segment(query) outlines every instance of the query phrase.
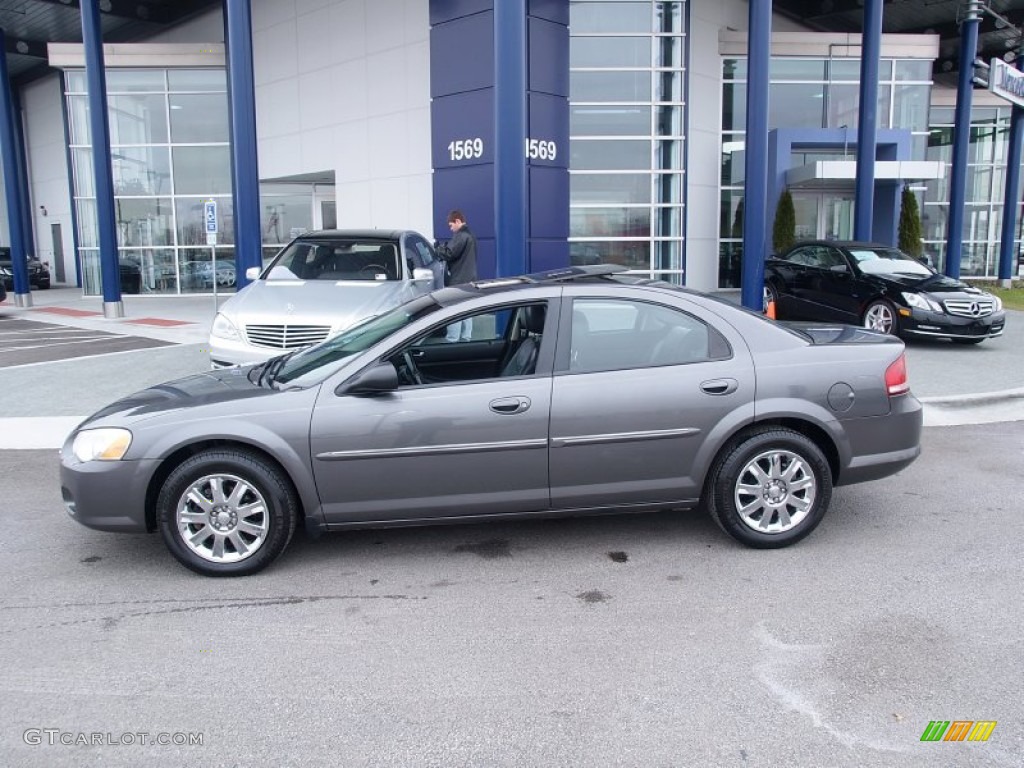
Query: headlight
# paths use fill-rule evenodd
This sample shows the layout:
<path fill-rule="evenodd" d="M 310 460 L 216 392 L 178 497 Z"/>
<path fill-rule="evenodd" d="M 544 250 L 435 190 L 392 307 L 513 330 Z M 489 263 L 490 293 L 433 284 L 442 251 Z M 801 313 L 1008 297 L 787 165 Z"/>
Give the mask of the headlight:
<path fill-rule="evenodd" d="M 75 436 L 72 447 L 72 451 L 77 459 L 82 462 L 97 460 L 117 461 L 121 459 L 127 451 L 132 441 L 132 433 L 126 429 L 118 428 L 101 428 L 97 429 L 87 429 L 80 432 Z"/>
<path fill-rule="evenodd" d="M 902 296 L 909 306 L 925 310 L 929 310 L 942 313 L 943 309 L 939 303 L 921 294 L 907 292 L 903 292 Z"/>
<path fill-rule="evenodd" d="M 992 295 L 993 303 L 994 301 L 993 307 L 993 311 L 997 312 L 1003 309 L 1003 304 L 1002 300 L 998 296 Z"/>
<path fill-rule="evenodd" d="M 211 335 L 215 337 L 232 340 L 236 340 L 241 338 L 237 329 L 225 315 L 218 313 L 216 316 L 211 329 Z"/>

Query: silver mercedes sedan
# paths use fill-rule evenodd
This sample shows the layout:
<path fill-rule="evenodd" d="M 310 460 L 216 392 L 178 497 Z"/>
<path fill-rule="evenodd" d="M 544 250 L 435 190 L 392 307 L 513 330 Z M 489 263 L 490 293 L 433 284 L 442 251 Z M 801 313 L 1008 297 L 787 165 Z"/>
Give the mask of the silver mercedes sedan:
<path fill-rule="evenodd" d="M 853 326 L 784 326 L 728 302 L 665 283 L 624 276 L 620 266 L 597 265 L 473 283 L 435 291 L 352 327 L 318 345 L 247 367 L 210 371 L 145 390 L 104 408 L 74 429 L 61 450 L 61 486 L 66 509 L 81 524 L 104 531 L 159 531 L 172 555 L 195 572 L 215 576 L 255 574 L 281 555 L 299 525 L 314 533 L 349 528 L 702 506 L 730 536 L 750 547 L 775 548 L 795 543 L 814 531 L 829 507 L 833 487 L 892 475 L 919 456 L 923 410 L 909 388 L 902 340 Z M 471 339 L 447 342 L 446 326 L 469 320 Z"/>
<path fill-rule="evenodd" d="M 412 231 L 353 230 L 329 230 L 303 234 L 279 252 L 265 268 L 250 270 L 252 282 L 222 305 L 212 325 L 209 344 L 211 363 L 214 368 L 263 362 L 284 352 L 321 342 L 361 320 L 382 313 L 443 285 L 443 266 L 435 257 L 433 248 L 422 235 Z"/>

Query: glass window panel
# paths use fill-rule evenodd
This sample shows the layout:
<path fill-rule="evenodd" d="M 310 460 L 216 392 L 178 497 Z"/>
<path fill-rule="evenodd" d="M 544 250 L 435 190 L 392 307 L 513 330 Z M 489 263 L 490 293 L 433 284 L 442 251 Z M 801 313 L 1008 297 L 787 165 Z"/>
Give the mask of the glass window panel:
<path fill-rule="evenodd" d="M 88 98 L 84 96 L 68 96 L 68 113 L 70 140 L 73 145 L 91 145 L 91 131 L 89 123 L 89 113 Z"/>
<path fill-rule="evenodd" d="M 919 131 L 928 130 L 928 115 L 930 100 L 930 85 L 897 85 L 895 90 L 894 101 L 893 127 Z"/>
<path fill-rule="evenodd" d="M 651 127 L 651 107 L 645 105 L 627 106 L 608 105 L 592 107 L 572 106 L 570 110 L 570 134 L 575 135 L 650 135 Z"/>
<path fill-rule="evenodd" d="M 817 237 L 818 227 L 818 211 L 819 203 L 823 201 L 821 196 L 816 194 L 809 195 L 793 194 L 793 200 L 796 223 L 795 231 L 797 239 L 813 239 Z"/>
<path fill-rule="evenodd" d="M 98 237 L 98 217 L 95 199 L 82 199 L 77 201 L 78 246 L 82 248 L 95 248 L 99 246 Z"/>
<path fill-rule="evenodd" d="M 573 37 L 570 42 L 570 66 L 574 68 L 585 67 L 611 68 L 616 67 L 630 68 L 637 67 L 649 67 L 651 63 L 651 37 L 601 37 L 597 38 Z"/>
<path fill-rule="evenodd" d="M 682 242 L 679 238 L 670 240 L 657 240 L 653 242 L 652 269 L 657 270 L 682 270 Z M 677 284 L 684 284 L 683 275 L 676 274 L 674 275 L 655 275 L 658 279 Z"/>
<path fill-rule="evenodd" d="M 721 183 L 726 186 L 743 184 L 745 177 L 745 142 L 742 136 L 723 136 L 722 149 L 722 176 Z"/>
<path fill-rule="evenodd" d="M 682 136 L 684 132 L 685 110 L 683 106 L 679 105 L 663 105 L 655 106 L 656 114 L 656 127 L 655 134 L 659 136 Z"/>
<path fill-rule="evenodd" d="M 968 162 L 978 164 L 989 163 L 993 162 L 994 158 L 996 139 L 996 128 L 993 124 L 972 125 L 970 131 Z"/>
<path fill-rule="evenodd" d="M 573 208 L 570 212 L 570 237 L 589 237 L 593 238 L 610 237 L 647 237 L 651 232 L 650 212 L 649 208 Z"/>
<path fill-rule="evenodd" d="M 684 101 L 685 81 L 685 73 L 678 70 L 663 70 L 654 72 L 655 90 L 654 100 L 661 102 L 680 102 Z"/>
<path fill-rule="evenodd" d="M 658 173 L 653 177 L 654 189 L 654 201 L 661 204 L 676 203 L 682 203 L 684 198 L 684 176 L 680 173 Z"/>
<path fill-rule="evenodd" d="M 616 72 L 570 72 L 570 86 L 571 100 L 575 102 L 632 102 L 636 101 L 645 102 L 651 101 L 651 73 L 647 71 L 620 71 Z"/>
<path fill-rule="evenodd" d="M 87 91 L 85 71 L 80 70 L 65 70 L 65 88 L 67 93 L 86 93 Z"/>
<path fill-rule="evenodd" d="M 632 269 L 650 269 L 650 242 L 642 242 L 630 241 L 625 242 L 587 241 L 587 242 L 570 242 L 570 254 L 571 264 L 575 266 L 599 263 L 611 263 L 624 265 Z"/>
<path fill-rule="evenodd" d="M 656 37 L 654 50 L 656 58 L 654 66 L 658 68 L 664 68 L 681 69 L 685 68 L 685 38 L 673 36 Z"/>
<path fill-rule="evenodd" d="M 680 206 L 664 206 L 654 208 L 653 215 L 653 237 L 680 237 L 683 233 L 685 218 L 685 209 Z M 667 264 L 661 261 L 661 268 L 672 268 Z"/>
<path fill-rule="evenodd" d="M 746 127 L 745 123 L 746 113 L 745 107 L 746 103 L 746 85 L 742 83 L 724 83 L 723 88 L 723 104 L 722 127 L 723 131 L 744 131 Z"/>
<path fill-rule="evenodd" d="M 111 152 L 111 161 L 115 195 L 158 195 L 171 193 L 169 148 L 160 146 L 148 147 L 115 147 Z"/>
<path fill-rule="evenodd" d="M 121 249 L 119 253 L 122 277 L 122 290 L 129 293 L 138 292 L 133 284 L 137 279 L 141 293 L 152 293 L 173 294 L 178 292 L 178 275 L 174 249 L 147 249 Z"/>
<path fill-rule="evenodd" d="M 927 240 L 945 241 L 948 218 L 949 208 L 948 204 L 934 205 L 926 203 L 922 210 L 922 220 L 923 238 Z"/>
<path fill-rule="evenodd" d="M 204 204 L 208 198 L 190 198 L 180 197 L 175 199 L 176 224 L 177 228 L 177 241 L 179 246 L 206 245 L 206 236 L 204 214 Z M 234 244 L 233 203 L 231 197 L 216 197 L 218 216 L 218 246 Z"/>
<path fill-rule="evenodd" d="M 738 80 L 742 81 L 746 79 L 747 71 L 747 64 L 746 59 L 723 59 L 722 63 L 723 81 Z"/>
<path fill-rule="evenodd" d="M 217 247 L 215 260 L 211 248 L 191 248 L 179 249 L 179 272 L 181 291 L 185 293 L 207 293 L 229 291 L 235 288 L 237 279 L 234 249 Z"/>
<path fill-rule="evenodd" d="M 650 202 L 651 190 L 651 177 L 649 173 L 641 174 L 586 174 L 570 173 L 570 202 L 576 204 L 588 203 L 597 204 L 646 204 Z"/>
<path fill-rule="evenodd" d="M 651 168 L 651 145 L 649 140 L 571 140 L 570 144 L 571 156 L 570 167 L 575 170 L 645 170 Z"/>
<path fill-rule="evenodd" d="M 570 28 L 573 34 L 596 33 L 608 32 L 613 33 L 648 33 L 652 30 L 651 3 L 611 2 L 572 2 L 570 6 Z"/>
<path fill-rule="evenodd" d="M 224 69 L 168 69 L 168 78 L 169 90 L 173 92 L 204 91 L 226 91 L 226 78 Z"/>
<path fill-rule="evenodd" d="M 770 64 L 770 80 L 775 81 L 797 80 L 804 81 L 823 81 L 825 77 L 825 60 L 804 58 L 800 59 L 790 59 L 772 58 Z"/>
<path fill-rule="evenodd" d="M 143 95 L 112 95 L 108 97 L 108 107 L 111 145 L 167 143 L 167 116 L 165 95 Z"/>
<path fill-rule="evenodd" d="M 719 256 L 718 287 L 722 289 L 740 287 L 741 283 L 742 249 L 742 241 L 722 241 L 719 245 Z"/>
<path fill-rule="evenodd" d="M 860 59 L 833 59 L 829 61 L 830 80 L 835 81 L 860 81 L 861 64 Z M 887 81 L 892 79 L 892 60 L 880 60 L 879 65 L 879 81 Z"/>
<path fill-rule="evenodd" d="M 721 195 L 720 222 L 720 237 L 724 239 L 733 238 L 743 238 L 743 200 L 744 194 L 742 190 L 722 190 Z"/>
<path fill-rule="evenodd" d="M 952 153 L 953 129 L 948 127 L 932 128 L 929 133 L 928 139 L 927 160 L 932 161 L 939 161 L 951 164 Z"/>
<path fill-rule="evenodd" d="M 213 147 L 173 147 L 172 152 L 175 192 L 189 194 L 227 194 L 231 192 L 230 161 L 228 146 L 215 146 Z"/>
<path fill-rule="evenodd" d="M 266 244 L 284 244 L 307 231 L 312 230 L 312 196 L 308 191 L 304 194 L 293 190 L 291 195 L 276 196 L 261 194 L 262 211 L 261 215 L 262 231 L 262 241 Z"/>
<path fill-rule="evenodd" d="M 954 122 L 954 108 L 948 107 L 932 107 L 930 114 L 930 121 L 933 126 L 938 125 L 952 125 Z"/>
<path fill-rule="evenodd" d="M 946 177 L 939 179 L 930 179 L 925 182 L 925 193 L 926 199 L 930 202 L 948 202 L 948 197 L 949 181 Z"/>
<path fill-rule="evenodd" d="M 856 129 L 858 125 L 859 113 L 859 86 L 852 84 L 830 84 L 828 95 L 828 120 L 827 127 Z M 876 110 L 877 118 L 877 127 L 888 128 L 890 105 L 890 85 L 881 85 L 878 90 Z"/>
<path fill-rule="evenodd" d="M 684 142 L 680 140 L 655 140 L 655 153 L 653 166 L 656 170 L 671 171 L 679 171 L 683 169 Z"/>
<path fill-rule="evenodd" d="M 895 79 L 898 81 L 931 81 L 932 77 L 932 62 L 927 60 L 897 60 L 895 63 Z"/>
<path fill-rule="evenodd" d="M 161 69 L 141 69 L 137 70 L 114 68 L 108 68 L 105 73 L 107 90 L 108 93 L 130 92 L 162 92 L 166 91 L 165 76 L 165 71 Z"/>
<path fill-rule="evenodd" d="M 102 281 L 100 267 L 99 250 L 90 248 L 79 248 L 78 252 L 81 263 L 81 269 L 83 288 L 84 293 L 93 295 L 102 293 Z"/>
<path fill-rule="evenodd" d="M 74 194 L 78 197 L 95 197 L 95 181 L 91 149 L 85 148 L 75 148 L 71 150 L 74 173 L 75 189 Z"/>
<path fill-rule="evenodd" d="M 171 123 L 171 140 L 175 143 L 204 143 L 227 142 L 229 138 L 227 103 L 226 93 L 204 95 L 173 95 L 169 96 Z"/>
<path fill-rule="evenodd" d="M 824 98 L 824 85 L 819 83 L 800 84 L 788 83 L 772 83 L 769 99 L 769 128 L 799 127 L 806 128 L 817 128 L 822 126 L 822 117 Z"/>
<path fill-rule="evenodd" d="M 912 160 L 923 160 L 926 158 L 929 140 L 929 136 L 926 134 L 916 134 L 912 136 Z"/>
<path fill-rule="evenodd" d="M 987 203 L 991 200 L 992 186 L 992 166 L 968 166 L 966 176 L 966 203 Z"/>
<path fill-rule="evenodd" d="M 669 33 L 682 31 L 684 26 L 683 21 L 683 3 L 675 2 L 655 2 L 655 15 L 654 28 L 656 32 L 663 33 Z"/>
<path fill-rule="evenodd" d="M 114 203 L 118 245 L 124 247 L 173 245 L 173 208 L 170 198 L 130 198 L 116 197 Z"/>

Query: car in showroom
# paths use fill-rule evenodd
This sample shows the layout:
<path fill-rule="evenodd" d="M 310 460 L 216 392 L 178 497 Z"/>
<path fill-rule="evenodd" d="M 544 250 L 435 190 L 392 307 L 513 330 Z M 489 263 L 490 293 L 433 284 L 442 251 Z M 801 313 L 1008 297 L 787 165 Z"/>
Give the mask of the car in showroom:
<path fill-rule="evenodd" d="M 299 526 L 312 533 L 348 529 L 694 507 L 702 504 L 728 535 L 753 548 L 779 548 L 802 540 L 821 522 L 835 487 L 885 477 L 907 467 L 919 455 L 923 409 L 909 389 L 903 342 L 893 336 L 851 326 L 787 327 L 727 301 L 666 283 L 624 275 L 619 265 L 593 265 L 477 282 L 438 290 L 372 317 L 317 345 L 245 367 L 213 370 L 141 391 L 100 410 L 75 428 L 61 448 L 61 493 L 71 518 L 92 529 L 127 532 L 159 531 L 170 552 L 186 567 L 211 577 L 257 573 L 280 555 Z M 473 325 L 471 340 L 446 342 L 444 327 L 468 319 Z"/>
<path fill-rule="evenodd" d="M 30 289 L 45 290 L 51 288 L 51 278 L 48 264 L 41 261 L 32 255 L 27 255 L 27 265 L 29 284 Z M 6 247 L 0 247 L 0 281 L 9 292 L 14 290 L 14 275 L 12 258 L 10 248 Z"/>
<path fill-rule="evenodd" d="M 210 356 L 214 368 L 261 362 L 285 352 L 323 341 L 366 317 L 380 314 L 437 287 L 434 269 L 439 265 L 433 247 L 421 234 L 408 230 L 328 230 L 305 233 L 288 244 L 263 269 L 253 268 L 246 276 L 253 281 L 222 305 L 211 327 Z"/>
<path fill-rule="evenodd" d="M 976 344 L 1004 333 L 1005 315 L 1000 298 L 966 283 L 944 276 L 925 263 L 891 246 L 847 241 L 809 241 L 797 243 L 781 255 L 770 257 L 765 264 L 764 303 L 774 303 L 775 318 L 855 324 L 906 338 L 915 337 L 945 338 L 961 344 Z"/>

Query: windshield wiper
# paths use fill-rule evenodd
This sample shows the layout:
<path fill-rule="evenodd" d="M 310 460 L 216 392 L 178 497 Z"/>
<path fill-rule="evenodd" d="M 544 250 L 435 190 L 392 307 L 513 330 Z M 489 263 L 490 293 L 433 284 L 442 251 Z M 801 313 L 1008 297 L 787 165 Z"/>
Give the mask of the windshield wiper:
<path fill-rule="evenodd" d="M 265 380 L 268 385 L 272 384 L 276 376 L 286 361 L 292 357 L 298 350 L 297 349 L 283 355 L 273 358 L 266 363 L 262 369 L 256 382 L 261 387 Z"/>

